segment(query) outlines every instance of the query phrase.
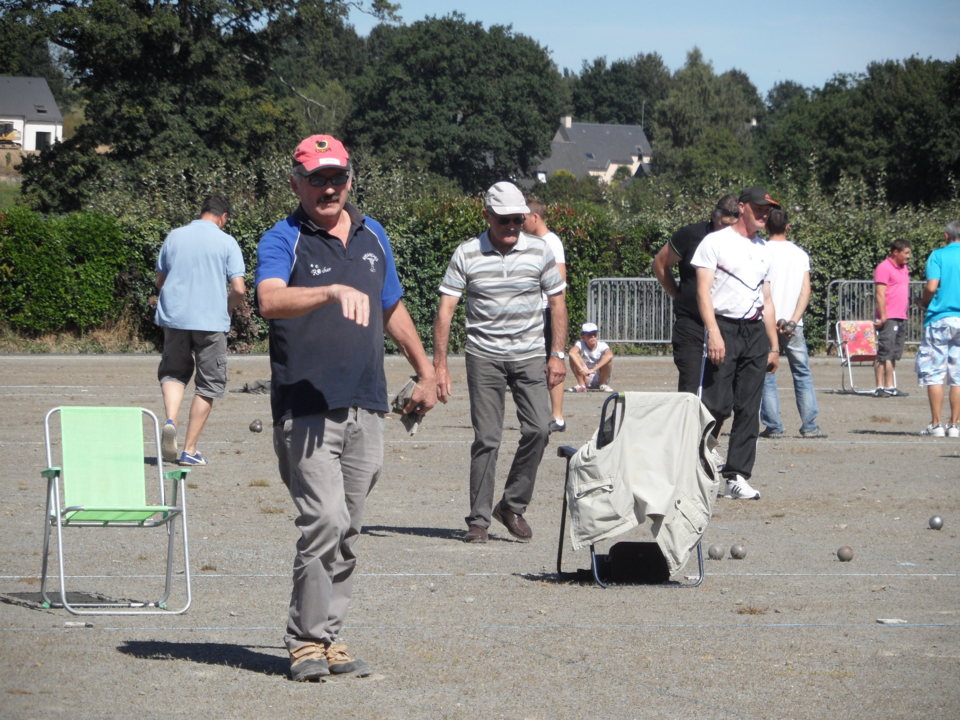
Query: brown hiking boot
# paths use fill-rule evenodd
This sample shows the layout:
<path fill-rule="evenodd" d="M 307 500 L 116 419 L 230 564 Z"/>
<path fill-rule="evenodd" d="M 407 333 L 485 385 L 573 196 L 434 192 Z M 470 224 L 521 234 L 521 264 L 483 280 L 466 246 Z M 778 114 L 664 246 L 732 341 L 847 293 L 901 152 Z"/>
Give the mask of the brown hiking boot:
<path fill-rule="evenodd" d="M 318 680 L 322 677 L 330 674 L 326 653 L 326 648 L 320 643 L 308 643 L 289 651 L 291 657 L 290 676 L 292 680 L 301 682 Z"/>
<path fill-rule="evenodd" d="M 353 658 L 348 652 L 346 644 L 338 644 L 332 643 L 325 648 L 325 652 L 327 664 L 330 673 L 335 674 L 344 674 L 353 673 L 360 677 L 364 677 L 371 674 L 371 670 L 365 661 L 358 658 Z"/>

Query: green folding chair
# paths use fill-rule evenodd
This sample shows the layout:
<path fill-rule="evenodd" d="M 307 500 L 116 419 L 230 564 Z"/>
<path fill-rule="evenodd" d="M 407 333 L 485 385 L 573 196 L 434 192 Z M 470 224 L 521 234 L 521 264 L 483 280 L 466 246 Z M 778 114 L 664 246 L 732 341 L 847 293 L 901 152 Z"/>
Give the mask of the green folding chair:
<path fill-rule="evenodd" d="M 160 424 L 153 412 L 142 408 L 114 407 L 56 407 L 47 413 L 44 421 L 47 468 L 40 473 L 48 480 L 41 581 L 41 592 L 44 607 L 62 607 L 75 614 L 181 614 L 191 605 L 191 594 L 186 504 L 184 479 L 189 470 L 181 469 L 164 472 L 160 452 Z M 101 600 L 97 597 L 72 602 L 67 599 L 64 528 L 118 528 L 165 528 L 167 553 L 164 588 L 159 599 L 144 602 Z M 179 609 L 168 609 L 176 550 L 176 527 L 178 519 L 182 527 L 183 574 L 185 582 L 185 601 Z M 59 567 L 59 602 L 52 601 L 46 589 L 51 535 L 55 526 Z M 159 504 L 148 504 L 148 465 L 155 467 L 159 493 L 150 496 L 159 499 Z M 59 443 L 51 428 L 52 417 L 58 413 L 60 422 Z M 145 449 L 151 444 L 156 451 L 153 459 L 146 456 Z M 145 430 L 144 415 L 152 422 L 152 432 Z M 85 546 L 84 558 L 96 556 Z"/>

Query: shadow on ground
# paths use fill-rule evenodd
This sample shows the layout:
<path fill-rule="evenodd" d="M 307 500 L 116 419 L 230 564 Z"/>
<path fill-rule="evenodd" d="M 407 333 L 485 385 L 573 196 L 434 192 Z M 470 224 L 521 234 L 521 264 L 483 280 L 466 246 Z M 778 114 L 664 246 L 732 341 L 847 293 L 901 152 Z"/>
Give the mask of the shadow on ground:
<path fill-rule="evenodd" d="M 391 535 L 413 535 L 432 538 L 462 540 L 465 530 L 442 528 L 420 527 L 409 527 L 374 525 L 367 525 L 362 528 L 362 533 L 376 537 L 387 537 Z"/>
<path fill-rule="evenodd" d="M 119 652 L 136 658 L 156 660 L 183 660 L 212 665 L 222 665 L 266 675 L 287 675 L 289 661 L 286 653 L 281 647 L 265 646 L 244 646 L 226 643 L 195 643 L 156 641 L 127 641 L 117 648 Z M 281 655 L 259 652 L 261 648 L 284 653 Z"/>

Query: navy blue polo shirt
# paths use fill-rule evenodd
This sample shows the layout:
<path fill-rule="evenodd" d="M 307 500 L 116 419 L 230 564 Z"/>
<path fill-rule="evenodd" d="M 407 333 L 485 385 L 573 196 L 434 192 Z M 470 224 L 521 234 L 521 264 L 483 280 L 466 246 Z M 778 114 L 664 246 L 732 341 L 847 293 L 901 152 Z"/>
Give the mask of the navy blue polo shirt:
<path fill-rule="evenodd" d="M 287 419 L 320 413 L 339 408 L 356 407 L 386 412 L 388 408 L 384 369 L 383 312 L 400 302 L 402 293 L 388 237 L 382 226 L 373 219 L 363 216 L 351 204 L 344 206 L 352 221 L 347 245 L 313 223 L 301 208 L 263 234 L 258 246 L 258 263 L 255 279 L 257 285 L 265 279 L 279 278 L 289 286 L 315 287 L 336 284 L 347 285 L 365 293 L 371 298 L 369 326 L 362 327 L 344 318 L 339 303 L 331 303 L 298 318 L 269 320 L 269 340 L 272 375 L 271 400 L 274 423 L 278 424 Z"/>

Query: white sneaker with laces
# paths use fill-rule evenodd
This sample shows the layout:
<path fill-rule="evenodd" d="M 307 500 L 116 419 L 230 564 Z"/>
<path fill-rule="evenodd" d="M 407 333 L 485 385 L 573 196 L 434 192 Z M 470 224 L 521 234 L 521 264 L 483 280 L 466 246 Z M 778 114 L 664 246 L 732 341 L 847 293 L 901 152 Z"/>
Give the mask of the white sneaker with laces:
<path fill-rule="evenodd" d="M 724 497 L 730 499 L 759 499 L 760 495 L 759 491 L 755 490 L 744 477 L 738 474 L 731 478 L 728 478 L 726 484 L 726 492 Z"/>
<path fill-rule="evenodd" d="M 923 436 L 941 437 L 945 437 L 946 432 L 942 424 L 930 424 L 919 433 Z"/>
<path fill-rule="evenodd" d="M 951 424 L 947 426 L 946 432 L 946 436 L 952 438 L 960 438 L 960 427 L 955 424 Z"/>

